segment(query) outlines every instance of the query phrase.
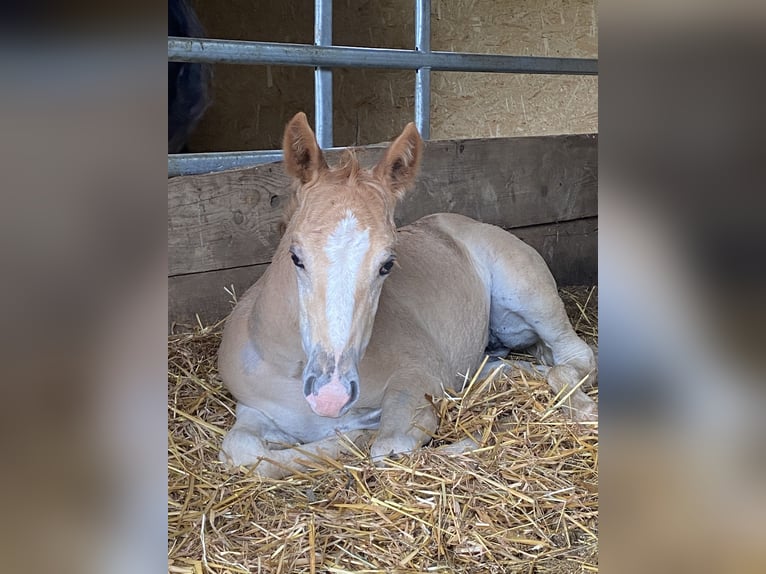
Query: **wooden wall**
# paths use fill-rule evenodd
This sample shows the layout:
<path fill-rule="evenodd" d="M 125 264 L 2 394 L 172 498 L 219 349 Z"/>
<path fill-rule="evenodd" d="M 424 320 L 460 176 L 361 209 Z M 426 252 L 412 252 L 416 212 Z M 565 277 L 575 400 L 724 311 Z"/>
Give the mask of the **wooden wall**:
<path fill-rule="evenodd" d="M 560 285 L 597 283 L 597 135 L 580 135 L 435 141 L 427 142 L 421 173 L 415 188 L 397 208 L 397 224 L 404 225 L 424 215 L 442 211 L 459 213 L 509 229 L 540 251 Z M 230 297 L 223 288 L 233 287 L 238 296 L 263 273 L 279 241 L 278 225 L 291 188 L 280 162 L 242 170 L 170 179 L 168 192 L 169 322 L 194 323 L 197 314 L 205 325 L 223 318 L 231 309 Z M 382 154 L 382 146 L 370 146 L 357 150 L 362 164 L 373 165 Z M 336 156 L 328 152 L 330 163 Z"/>

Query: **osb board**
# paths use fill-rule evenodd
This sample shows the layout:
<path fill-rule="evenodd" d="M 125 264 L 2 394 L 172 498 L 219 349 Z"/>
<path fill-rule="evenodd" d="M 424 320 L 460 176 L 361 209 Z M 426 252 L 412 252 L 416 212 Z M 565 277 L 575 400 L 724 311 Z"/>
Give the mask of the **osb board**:
<path fill-rule="evenodd" d="M 432 73 L 432 139 L 597 132 L 597 77 L 454 73 Z M 596 58 L 598 31 L 595 0 L 515 0 L 511 2 L 488 0 L 432 0 L 432 50 Z M 277 148 L 285 122 L 298 110 L 306 111 L 313 122 L 313 70 L 309 68 L 221 65 L 215 67 L 213 102 L 189 143 L 192 151 L 221 151 Z M 335 145 L 362 145 L 391 140 L 414 115 L 414 73 L 409 71 L 340 69 L 333 72 Z M 288 0 L 256 5 L 250 0 L 231 0 L 223 10 L 218 3 L 196 0 L 193 4 L 210 38 L 313 44 L 313 3 L 309 0 Z M 337 45 L 414 49 L 414 3 L 408 0 L 344 1 L 333 2 L 333 42 Z"/>
<path fill-rule="evenodd" d="M 408 194 L 397 209 L 397 225 L 407 224 L 427 214 L 438 212 L 461 213 L 484 222 L 512 228 L 597 216 L 597 138 L 594 134 L 552 137 L 504 138 L 483 140 L 431 141 L 426 146 L 421 171 L 414 190 Z M 268 262 L 279 240 L 279 222 L 291 187 L 280 162 L 242 170 L 169 179 L 168 219 L 169 276 L 240 267 Z M 360 161 L 370 166 L 383 152 L 378 148 L 359 149 Z"/>
<path fill-rule="evenodd" d="M 286 120 L 299 111 L 313 109 L 313 69 L 301 67 L 215 65 L 214 69 L 212 102 L 191 138 L 189 146 L 192 151 L 233 151 L 249 149 L 278 149 Z M 313 44 L 313 4 L 310 0 L 256 3 L 251 0 L 229 0 L 224 4 L 203 0 L 190 0 L 209 38 Z"/>
<path fill-rule="evenodd" d="M 198 320 L 203 325 L 214 324 L 226 316 L 232 309 L 234 296 L 239 297 L 267 270 L 268 262 L 231 269 L 220 270 L 170 277 L 168 283 L 168 314 L 169 328 L 175 323 L 187 325 L 198 325 Z M 539 251 L 545 260 L 559 285 L 597 285 L 597 217 L 566 222 L 513 229 L 513 233 Z"/>
<path fill-rule="evenodd" d="M 493 137 L 533 134 L 535 135 L 598 132 L 598 78 L 590 76 L 523 75 L 513 74 L 475 74 L 460 72 L 433 72 L 432 77 L 432 138 Z M 596 4 L 595 0 L 516 0 L 509 2 L 490 0 L 432 0 L 432 50 L 558 57 L 598 58 Z"/>

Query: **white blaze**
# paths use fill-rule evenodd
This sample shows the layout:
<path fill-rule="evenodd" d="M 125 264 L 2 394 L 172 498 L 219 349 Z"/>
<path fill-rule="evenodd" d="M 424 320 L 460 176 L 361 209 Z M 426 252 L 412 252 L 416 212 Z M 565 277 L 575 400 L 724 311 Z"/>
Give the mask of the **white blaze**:
<path fill-rule="evenodd" d="M 329 336 L 336 353 L 340 353 L 348 343 L 353 317 L 357 276 L 361 265 L 370 247 L 369 230 L 359 229 L 357 220 L 352 212 L 348 211 L 328 239 L 325 249 L 329 262 L 326 299 L 326 314 Z"/>

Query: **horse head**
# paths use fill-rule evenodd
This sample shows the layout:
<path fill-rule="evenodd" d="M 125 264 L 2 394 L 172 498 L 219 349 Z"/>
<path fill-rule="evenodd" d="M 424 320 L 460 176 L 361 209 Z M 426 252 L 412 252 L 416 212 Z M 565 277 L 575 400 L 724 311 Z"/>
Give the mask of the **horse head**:
<path fill-rule="evenodd" d="M 307 360 L 303 373 L 303 392 L 313 411 L 320 416 L 339 417 L 346 413 L 360 396 L 358 366 L 370 339 L 383 283 L 395 267 L 396 229 L 393 217 L 396 203 L 414 183 L 422 154 L 423 143 L 414 124 L 410 123 L 390 146 L 376 166 L 369 170 L 361 168 L 353 152 L 347 150 L 339 166 L 329 167 L 304 114 L 300 112 L 287 124 L 283 141 L 285 169 L 296 181 L 295 209 L 287 226 L 283 240 L 289 247 L 297 287 L 301 341 Z"/>

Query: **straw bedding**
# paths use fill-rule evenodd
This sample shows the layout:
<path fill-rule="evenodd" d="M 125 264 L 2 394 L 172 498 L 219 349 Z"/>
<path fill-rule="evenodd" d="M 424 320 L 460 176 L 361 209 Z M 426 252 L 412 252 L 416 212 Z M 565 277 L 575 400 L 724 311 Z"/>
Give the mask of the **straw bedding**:
<path fill-rule="evenodd" d="M 168 532 L 169 573 L 238 572 L 290 573 L 295 572 L 524 572 L 532 573 L 589 572 L 598 571 L 598 424 L 573 424 L 555 407 L 556 401 L 544 381 L 525 372 L 493 373 L 483 380 L 471 380 L 462 394 L 433 397 L 433 406 L 441 413 L 441 423 L 432 445 L 379 469 L 351 444 L 343 460 L 312 460 L 313 470 L 281 480 L 262 479 L 249 473 L 227 471 L 216 459 L 223 435 L 233 423 L 234 402 L 220 384 L 215 365 L 222 324 L 169 337 L 169 443 Z M 596 288 L 561 289 L 571 320 L 579 334 L 591 344 L 597 344 Z M 462 454 L 452 454 L 447 446 L 469 436 L 481 436 L 481 448 Z M 597 400 L 596 387 L 587 392 Z"/>

